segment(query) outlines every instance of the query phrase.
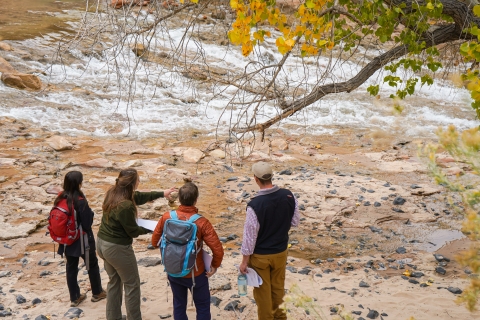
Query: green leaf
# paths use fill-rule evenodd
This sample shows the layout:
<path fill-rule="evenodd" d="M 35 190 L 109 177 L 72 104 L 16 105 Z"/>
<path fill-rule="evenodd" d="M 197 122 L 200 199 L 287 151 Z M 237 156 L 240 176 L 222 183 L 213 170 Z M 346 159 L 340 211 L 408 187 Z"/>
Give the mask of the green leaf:
<path fill-rule="evenodd" d="M 306 1 L 306 3 L 305 3 L 307 8 L 312 9 L 315 7 L 315 3 L 312 2 L 314 1 Z"/>
<path fill-rule="evenodd" d="M 373 96 L 374 96 L 378 95 L 379 91 L 379 85 L 372 85 L 367 88 L 367 92 L 371 93 L 369 94 Z"/>

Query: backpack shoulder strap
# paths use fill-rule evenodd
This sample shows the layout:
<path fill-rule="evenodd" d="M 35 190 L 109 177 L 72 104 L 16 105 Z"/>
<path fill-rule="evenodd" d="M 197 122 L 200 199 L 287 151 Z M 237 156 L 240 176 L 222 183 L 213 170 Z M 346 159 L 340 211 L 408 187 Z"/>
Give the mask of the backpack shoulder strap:
<path fill-rule="evenodd" d="M 178 220 L 178 218 L 177 214 L 175 210 L 171 210 L 170 213 L 171 219 Z"/>
<path fill-rule="evenodd" d="M 196 214 L 192 216 L 188 221 L 192 223 L 193 223 L 197 220 L 202 217 L 200 214 Z"/>

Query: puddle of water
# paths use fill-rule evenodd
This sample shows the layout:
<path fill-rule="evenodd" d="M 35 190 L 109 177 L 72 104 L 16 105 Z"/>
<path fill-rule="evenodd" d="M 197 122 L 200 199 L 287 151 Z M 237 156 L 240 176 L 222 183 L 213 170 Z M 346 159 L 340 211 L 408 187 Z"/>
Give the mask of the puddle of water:
<path fill-rule="evenodd" d="M 22 40 L 36 37 L 43 34 L 65 30 L 72 30 L 65 22 L 66 22 L 60 13 L 64 10 L 69 10 L 74 9 L 81 10 L 85 8 L 85 1 L 71 0 L 18 0 L 14 1 L 1 1 L 2 8 L 0 10 L 0 40 Z"/>
<path fill-rule="evenodd" d="M 417 248 L 429 252 L 434 252 L 438 250 L 450 242 L 456 240 L 460 239 L 465 238 L 464 234 L 460 231 L 456 230 L 441 229 L 437 229 L 430 234 L 426 236 L 424 242 L 417 244 Z"/>

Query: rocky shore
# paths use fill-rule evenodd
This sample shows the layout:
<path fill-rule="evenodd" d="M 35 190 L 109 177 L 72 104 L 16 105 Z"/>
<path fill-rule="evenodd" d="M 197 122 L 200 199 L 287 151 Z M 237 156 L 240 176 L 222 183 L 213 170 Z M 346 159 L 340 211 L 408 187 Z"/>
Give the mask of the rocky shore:
<path fill-rule="evenodd" d="M 432 181 L 423 162 L 417 156 L 418 145 L 425 142 L 405 140 L 376 132 L 340 132 L 334 136 L 297 136 L 273 130 L 263 141 L 236 141 L 227 137 L 214 138 L 192 130 L 143 140 L 123 138 L 97 138 L 85 136 L 60 136 L 12 118 L 2 117 L 0 121 L 1 142 L 0 155 L 1 242 L 0 251 L 0 317 L 15 319 L 59 319 L 66 318 L 105 319 L 104 302 L 93 303 L 88 300 L 75 309 L 70 309 L 64 271 L 64 260 L 53 253 L 54 245 L 46 234 L 46 221 L 56 190 L 68 170 L 81 170 L 85 177 L 83 189 L 96 214 L 94 228 L 99 226 L 104 193 L 122 168 L 135 167 L 141 174 L 141 190 L 157 190 L 172 186 L 181 186 L 185 177 L 192 178 L 200 187 L 199 210 L 213 222 L 226 250 L 225 262 L 211 281 L 213 319 L 256 319 L 256 309 L 252 293 L 243 298 L 236 295 L 236 271 L 234 264 L 239 263 L 245 204 L 257 189 L 251 179 L 250 166 L 257 160 L 271 161 L 275 169 L 274 183 L 291 189 L 298 198 L 302 217 L 300 227 L 291 230 L 287 280 L 289 317 L 300 319 L 332 319 L 348 313 L 356 319 L 445 319 L 474 319 L 480 316 L 454 303 L 456 296 L 474 275 L 460 267 L 454 259 L 455 254 L 470 245 L 461 232 L 462 208 L 457 199 Z M 149 235 L 144 235 L 134 241 L 142 283 L 142 311 L 145 319 L 167 319 L 172 314 L 171 297 L 158 251 L 149 249 Z M 165 199 L 139 207 L 141 218 L 156 220 L 171 207 Z M 436 161 L 451 173 L 469 175 L 469 168 L 440 153 Z M 90 290 L 83 265 L 79 277 L 82 290 Z M 106 287 L 107 274 L 102 270 L 102 279 Z M 193 317 L 194 307 L 188 310 Z"/>

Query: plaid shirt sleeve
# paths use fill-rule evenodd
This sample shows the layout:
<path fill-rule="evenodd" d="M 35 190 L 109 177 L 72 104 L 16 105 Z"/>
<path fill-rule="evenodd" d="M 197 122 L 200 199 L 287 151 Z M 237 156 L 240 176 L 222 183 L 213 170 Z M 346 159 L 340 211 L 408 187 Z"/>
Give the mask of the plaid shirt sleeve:
<path fill-rule="evenodd" d="M 246 214 L 246 219 L 244 227 L 243 236 L 243 240 L 241 250 L 242 255 L 248 256 L 253 254 L 258 234 L 260 226 L 258 220 L 254 211 L 252 207 L 247 207 Z"/>
<path fill-rule="evenodd" d="M 294 196 L 295 201 L 295 205 L 294 214 L 291 221 L 291 225 L 295 227 L 297 227 L 299 224 L 300 219 L 300 215 L 298 207 L 298 201 L 296 197 Z"/>

